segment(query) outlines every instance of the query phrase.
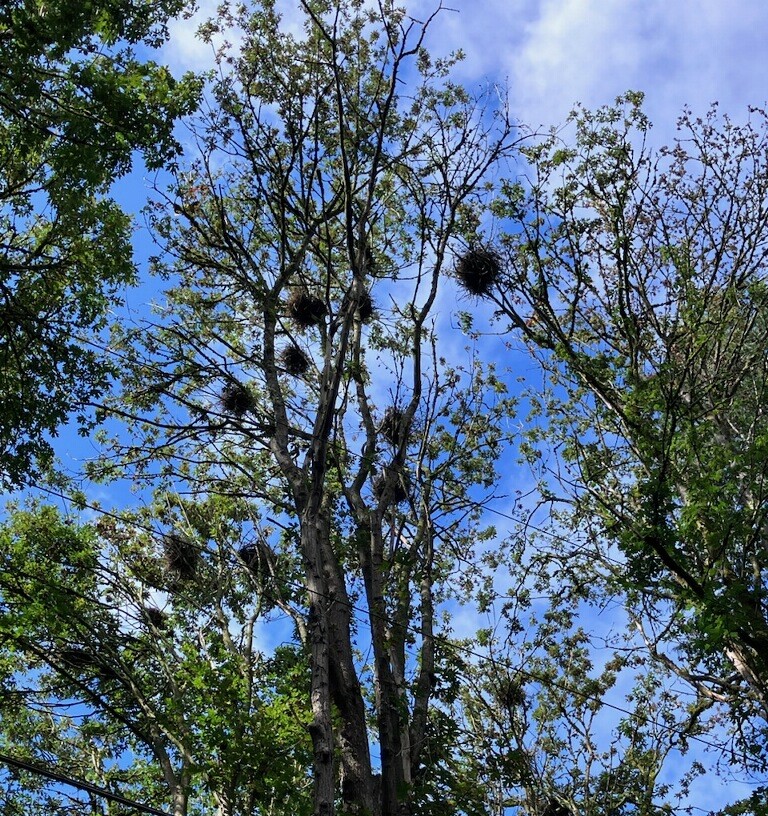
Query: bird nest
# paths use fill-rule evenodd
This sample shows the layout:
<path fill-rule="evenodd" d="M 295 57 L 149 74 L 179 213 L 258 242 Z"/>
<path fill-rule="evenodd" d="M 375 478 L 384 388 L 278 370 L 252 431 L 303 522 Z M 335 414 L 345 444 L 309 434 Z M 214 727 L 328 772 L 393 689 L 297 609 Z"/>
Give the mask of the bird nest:
<path fill-rule="evenodd" d="M 479 297 L 487 296 L 498 281 L 501 273 L 501 263 L 499 255 L 493 250 L 488 248 L 475 248 L 470 250 L 456 260 L 455 274 L 462 287 L 472 295 Z"/>
<path fill-rule="evenodd" d="M 402 468 L 393 464 L 385 467 L 380 475 L 374 480 L 373 487 L 373 492 L 376 499 L 380 501 L 383 499 L 391 498 L 392 503 L 399 504 L 405 501 L 408 497 L 411 484 L 407 473 L 402 470 Z"/>
<path fill-rule="evenodd" d="M 146 607 L 144 610 L 144 614 L 149 624 L 156 629 L 161 630 L 165 628 L 167 624 L 167 616 L 163 611 L 156 607 Z"/>
<path fill-rule="evenodd" d="M 320 299 L 305 291 L 297 290 L 289 298 L 286 305 L 288 315 L 300 328 L 304 329 L 320 325 L 327 312 L 326 304 Z"/>
<path fill-rule="evenodd" d="M 163 538 L 163 551 L 168 570 L 176 576 L 183 579 L 189 579 L 195 576 L 199 554 L 198 549 L 188 536 L 175 532 L 167 534 Z"/>
<path fill-rule="evenodd" d="M 262 560 L 259 548 L 256 544 L 249 543 L 243 546 L 238 549 L 238 555 L 251 572 L 258 573 Z"/>
<path fill-rule="evenodd" d="M 224 388 L 221 395 L 221 404 L 224 411 L 240 418 L 255 407 L 255 400 L 252 394 L 245 386 L 238 382 L 230 382 Z"/>
<path fill-rule="evenodd" d="M 385 412 L 380 428 L 380 432 L 389 443 L 396 447 L 400 444 L 405 430 L 404 422 L 405 418 L 402 410 L 395 406 L 390 406 Z"/>
<path fill-rule="evenodd" d="M 508 678 L 501 681 L 498 690 L 498 699 L 506 708 L 513 709 L 525 703 L 526 695 L 520 682 L 515 679 Z"/>
<path fill-rule="evenodd" d="M 298 377 L 303 375 L 309 370 L 310 361 L 303 351 L 297 345 L 291 345 L 282 350 L 280 357 L 280 361 L 285 371 L 290 375 Z"/>
<path fill-rule="evenodd" d="M 91 652 L 79 647 L 69 647 L 61 650 L 59 654 L 61 661 L 67 668 L 75 670 L 80 670 L 94 667 L 97 663 L 96 657 Z"/>
<path fill-rule="evenodd" d="M 361 321 L 365 322 L 371 319 L 374 313 L 375 307 L 372 297 L 367 291 L 363 291 L 358 299 L 357 304 L 357 308 Z"/>
<path fill-rule="evenodd" d="M 361 321 L 364 323 L 368 321 L 373 317 L 375 310 L 375 304 L 369 292 L 363 291 L 358 298 L 354 306 L 358 313 Z M 348 291 L 345 295 L 342 304 L 342 311 L 350 310 L 352 299 L 351 293 Z"/>

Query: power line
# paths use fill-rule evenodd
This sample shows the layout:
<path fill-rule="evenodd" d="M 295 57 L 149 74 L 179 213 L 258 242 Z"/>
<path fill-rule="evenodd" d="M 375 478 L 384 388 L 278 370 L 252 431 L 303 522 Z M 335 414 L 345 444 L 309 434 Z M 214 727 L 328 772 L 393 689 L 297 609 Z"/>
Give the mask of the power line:
<path fill-rule="evenodd" d="M 38 764 L 0 753 L 0 761 L 8 765 L 79 789 L 133 808 L 142 812 L 159 816 L 170 816 L 168 812 L 135 801 L 107 789 L 84 780 L 78 779 Z"/>

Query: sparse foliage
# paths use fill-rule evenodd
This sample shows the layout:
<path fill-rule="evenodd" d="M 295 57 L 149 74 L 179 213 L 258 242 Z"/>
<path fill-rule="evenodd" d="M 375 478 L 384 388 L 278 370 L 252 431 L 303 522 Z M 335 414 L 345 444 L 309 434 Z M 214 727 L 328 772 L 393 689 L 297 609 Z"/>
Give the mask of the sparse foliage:
<path fill-rule="evenodd" d="M 527 199 L 512 187 L 497 209 L 517 224 L 505 237 L 506 279 L 493 293 L 502 313 L 548 373 L 549 386 L 538 402 L 546 405 L 548 424 L 531 445 L 555 445 L 558 465 L 543 477 L 571 508 L 559 516 L 560 523 L 583 530 L 588 545 L 581 552 L 599 564 L 609 586 L 626 593 L 628 608 L 652 655 L 691 684 L 704 703 L 729 705 L 744 762 L 762 767 L 768 756 L 755 748 L 768 718 L 768 667 L 764 642 L 768 632 L 765 562 L 766 388 L 768 221 L 768 119 L 763 111 L 752 110 L 748 124 L 736 125 L 713 110 L 702 120 L 683 114 L 674 146 L 653 152 L 645 143 L 649 127 L 637 94 L 629 94 L 614 107 L 574 113 L 575 141 L 571 147 L 555 137 L 528 151 L 534 177 Z"/>
<path fill-rule="evenodd" d="M 300 2 L 304 35 L 289 34 L 270 2 L 246 9 L 225 6 L 216 26 L 242 32 L 240 53 L 221 55 L 222 72 L 210 91 L 210 105 L 190 126 L 202 150 L 149 209 L 150 222 L 163 247 L 155 267 L 175 283 L 157 320 L 115 332 L 113 343 L 125 362 L 124 394 L 110 404 L 128 423 L 130 434 L 115 441 L 112 463 L 135 480 L 196 495 L 244 497 L 275 521 L 255 524 L 262 543 L 239 551 L 254 579 L 294 623 L 309 665 L 315 813 L 403 814 L 418 811 L 435 794 L 429 781 L 430 722 L 440 697 L 434 685 L 438 603 L 452 594 L 449 576 L 480 534 L 479 510 L 492 482 L 505 396 L 491 369 L 472 359 L 464 370 L 441 359 L 435 347 L 433 304 L 452 261 L 454 242 L 472 242 L 460 214 L 488 197 L 489 171 L 516 150 L 518 134 L 496 88 L 474 98 L 447 78 L 451 60 L 432 61 L 423 46 L 431 21 L 419 22 L 391 4 Z M 218 412 L 212 398 L 223 375 L 239 383 L 225 391 Z M 286 530 L 279 543 L 267 528 L 276 523 Z"/>

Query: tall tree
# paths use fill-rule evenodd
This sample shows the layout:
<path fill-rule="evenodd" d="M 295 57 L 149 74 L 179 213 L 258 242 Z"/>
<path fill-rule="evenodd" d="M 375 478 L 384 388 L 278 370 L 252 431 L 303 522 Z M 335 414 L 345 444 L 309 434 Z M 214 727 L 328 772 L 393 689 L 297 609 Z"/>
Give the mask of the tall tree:
<path fill-rule="evenodd" d="M 488 294 L 550 376 L 547 390 L 535 402 L 547 411 L 548 426 L 530 432 L 531 451 L 540 444 L 555 444 L 550 472 L 541 471 L 551 499 L 566 502 L 558 521 L 586 534 L 583 549 L 573 548 L 572 558 L 586 553 L 625 592 L 633 619 L 653 655 L 692 684 L 704 701 L 728 704 L 746 761 L 763 765 L 768 758 L 761 744 L 768 712 L 766 566 L 766 400 L 768 337 L 766 271 L 768 259 L 768 120 L 763 110 L 751 110 L 749 123 L 738 126 L 713 110 L 701 120 L 684 113 L 674 146 L 653 152 L 646 143 L 649 126 L 638 94 L 628 94 L 615 105 L 594 112 L 578 109 L 572 119 L 576 137 L 571 147 L 556 136 L 527 151 L 533 177 L 529 189 L 509 187 L 498 208 L 514 225 L 503 239 L 508 268 Z M 759 731 L 743 730 L 750 721 Z"/>
<path fill-rule="evenodd" d="M 197 86 L 190 78 L 177 83 L 165 67 L 136 57 L 135 46 L 157 46 L 165 39 L 165 22 L 188 5 L 180 0 L 167 0 L 135 7 L 120 0 L 89 2 L 8 0 L 0 9 L 0 312 L 0 358 L 3 408 L 0 414 L 0 486 L 23 483 L 37 466 L 50 462 L 50 436 L 71 411 L 81 410 L 90 397 L 103 390 L 107 370 L 79 335 L 98 329 L 122 287 L 133 279 L 129 220 L 105 194 L 113 181 L 130 170 L 133 153 L 140 150 L 148 166 L 156 168 L 172 160 L 178 150 L 172 131 L 177 117 L 191 109 Z"/>
<path fill-rule="evenodd" d="M 466 365 L 448 364 L 436 351 L 431 323 L 440 280 L 479 235 L 477 212 L 498 167 L 516 150 L 517 133 L 496 86 L 474 98 L 447 77 L 452 60 L 432 60 L 423 46 L 428 27 L 386 1 L 372 8 L 357 2 L 300 2 L 304 36 L 288 33 L 271 1 L 226 11 L 216 25 L 241 31 L 240 53 L 222 55 L 222 78 L 213 86 L 208 112 L 191 125 L 201 152 L 149 214 L 163 249 L 156 266 L 174 283 L 156 320 L 115 334 L 113 345 L 126 372 L 124 391 L 106 410 L 129 419 L 135 440 L 117 447 L 113 463 L 135 479 L 169 480 L 179 492 L 244 496 L 261 504 L 262 530 L 286 528 L 285 544 L 299 570 L 301 591 L 293 602 L 299 635 L 309 656 L 315 814 L 327 816 L 341 803 L 344 813 L 406 814 L 439 799 L 445 781 L 430 775 L 431 715 L 450 656 L 435 648 L 441 601 L 452 594 L 451 577 L 482 537 L 477 518 L 501 443 L 504 389 L 492 371 L 468 355 Z"/>
<path fill-rule="evenodd" d="M 498 479 L 494 464 L 505 443 L 511 404 L 493 366 L 481 362 L 471 347 L 445 360 L 435 334 L 440 279 L 453 274 L 474 296 L 496 291 L 503 259 L 482 237 L 483 210 L 495 196 L 499 216 L 517 218 L 523 190 L 508 183 L 495 190 L 520 146 L 498 87 L 473 97 L 450 81 L 451 60 L 433 61 L 423 46 L 429 27 L 388 3 L 301 1 L 302 26 L 282 23 L 272 1 L 228 8 L 204 31 L 237 30 L 238 51 L 221 52 L 220 72 L 201 115 L 190 123 L 199 155 L 174 171 L 174 182 L 148 210 L 161 249 L 154 268 L 170 285 L 155 315 L 134 326 L 116 326 L 108 352 L 121 371 L 120 389 L 100 409 L 127 424 L 90 473 L 105 479 L 122 476 L 156 491 L 147 511 L 76 530 L 48 510 L 18 514 L 2 532 L 1 637 L 6 699 L 31 703 L 3 720 L 2 740 L 39 758 L 67 737 L 60 755 L 70 769 L 152 803 L 172 802 L 175 816 L 216 810 L 219 816 L 260 813 L 456 814 L 517 813 L 558 816 L 574 812 L 669 813 L 658 775 L 664 755 L 699 727 L 699 707 L 676 721 L 662 704 L 660 728 L 636 710 L 620 725 L 626 753 L 596 747 L 600 698 L 612 688 L 621 659 L 595 671 L 572 608 L 581 598 L 575 582 L 538 624 L 505 618 L 510 650 L 499 663 L 495 638 L 483 633 L 474 647 L 488 651 L 488 662 L 450 638 L 450 604 L 494 595 L 492 569 L 522 567 L 483 525 L 482 510 Z M 505 248 L 526 269 L 525 252 L 556 276 L 560 267 L 535 250 L 568 220 L 537 206 L 550 192 L 543 182 L 531 199 L 531 247 L 514 232 Z M 269 660 L 258 655 L 258 630 L 265 621 L 291 643 Z M 535 578 L 548 591 L 565 576 L 594 582 L 593 561 Z M 637 709 L 671 701 L 655 685 L 656 672 L 634 689 Z M 523 570 L 510 597 L 522 609 L 533 573 Z M 558 345 L 542 347 L 557 376 L 569 372 Z M 15 805 L 42 801 L 8 782 Z M 608 129 L 589 149 L 609 151 Z M 521 305 L 502 294 L 497 297 L 506 312 Z M 552 159 L 553 169 L 571 161 L 567 152 Z M 529 154 L 547 168 L 545 147 Z M 536 322 L 527 313 L 518 321 L 533 332 Z"/>

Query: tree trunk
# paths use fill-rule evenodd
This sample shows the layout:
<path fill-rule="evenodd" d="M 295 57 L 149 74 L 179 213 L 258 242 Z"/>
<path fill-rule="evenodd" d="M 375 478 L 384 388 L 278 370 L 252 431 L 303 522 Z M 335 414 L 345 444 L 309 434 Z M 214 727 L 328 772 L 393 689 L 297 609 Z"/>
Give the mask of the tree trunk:
<path fill-rule="evenodd" d="M 328 601 L 327 585 L 323 578 L 322 559 L 319 546 L 317 524 L 305 517 L 301 526 L 301 543 L 305 566 L 309 604 L 308 631 L 311 650 L 310 658 L 311 672 L 310 696 L 313 720 L 309 728 L 313 744 L 314 758 L 313 764 L 314 776 L 314 816 L 332 816 L 334 811 L 335 789 L 335 777 L 333 765 L 333 738 L 330 683 Z"/>
<path fill-rule="evenodd" d="M 333 741 L 332 702 L 336 706 L 341 722 L 338 747 L 340 755 L 342 794 L 346 810 L 364 816 L 379 816 L 381 811 L 375 778 L 372 771 L 364 705 L 353 657 L 351 633 L 351 606 L 340 564 L 331 544 L 328 520 L 323 511 L 313 513 L 308 511 L 302 517 L 301 540 L 306 572 L 310 611 L 308 626 L 311 646 L 311 701 L 314 718 L 311 728 L 315 757 L 315 816 L 328 816 L 333 813 L 335 794 L 335 775 L 333 765 Z"/>
<path fill-rule="evenodd" d="M 387 609 L 384 599 L 383 576 L 383 542 L 380 519 L 375 518 L 371 528 L 368 551 L 361 545 L 360 557 L 369 610 L 369 618 L 374 654 L 377 717 L 382 769 L 382 785 L 381 798 L 382 816 L 394 816 L 408 812 L 407 805 L 400 801 L 405 792 L 406 783 L 405 768 L 409 764 L 409 757 L 404 756 L 402 740 L 402 714 L 405 702 L 401 697 L 391 663 L 387 630 Z"/>
<path fill-rule="evenodd" d="M 173 816 L 186 816 L 188 807 L 188 787 L 183 784 L 179 784 L 174 787 L 173 792 Z"/>

